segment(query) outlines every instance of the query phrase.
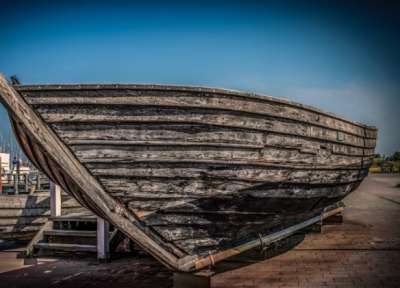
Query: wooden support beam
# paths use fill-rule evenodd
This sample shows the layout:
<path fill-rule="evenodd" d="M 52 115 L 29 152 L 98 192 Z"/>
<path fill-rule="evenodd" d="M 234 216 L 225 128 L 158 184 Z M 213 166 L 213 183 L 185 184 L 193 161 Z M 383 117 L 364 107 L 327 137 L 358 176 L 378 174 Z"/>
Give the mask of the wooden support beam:
<path fill-rule="evenodd" d="M 116 228 L 115 227 L 111 234 L 110 232 L 109 243 L 109 247 L 110 253 L 115 252 L 119 244 L 124 240 L 126 236 L 120 231 Z"/>
<path fill-rule="evenodd" d="M 342 213 L 338 213 L 338 214 L 333 215 L 323 220 L 323 225 L 333 225 L 342 224 L 343 222 L 343 215 Z"/>
<path fill-rule="evenodd" d="M 109 250 L 109 223 L 101 217 L 97 217 L 97 256 L 98 260 L 105 261 L 109 260 L 110 255 Z"/>
<path fill-rule="evenodd" d="M 308 233 L 322 233 L 322 221 L 319 221 L 309 226 L 302 230 L 305 232 Z"/>
<path fill-rule="evenodd" d="M 25 252 L 23 256 L 30 257 L 34 256 L 33 255 L 34 249 L 35 244 L 39 243 L 39 241 L 43 240 L 44 236 L 44 232 L 52 229 L 53 227 L 53 222 L 51 221 L 47 221 L 41 228 L 27 246 Z"/>
<path fill-rule="evenodd" d="M 51 217 L 54 217 L 61 216 L 61 206 L 62 208 L 61 199 L 61 187 L 52 182 L 50 182 L 50 201 Z"/>
<path fill-rule="evenodd" d="M 210 288 L 211 286 L 211 276 L 207 275 L 199 274 L 183 273 L 175 272 L 173 275 L 173 288 L 188 288 L 186 287 L 195 288 Z"/>

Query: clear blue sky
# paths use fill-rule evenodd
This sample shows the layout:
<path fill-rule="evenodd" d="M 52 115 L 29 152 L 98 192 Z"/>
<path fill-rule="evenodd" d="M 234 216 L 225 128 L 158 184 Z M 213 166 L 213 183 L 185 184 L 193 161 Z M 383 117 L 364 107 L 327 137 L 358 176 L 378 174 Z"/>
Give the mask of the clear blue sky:
<path fill-rule="evenodd" d="M 251 2 L 195 2 L 185 1 L 168 3 L 148 1 L 135 3 L 116 1 L 103 2 L 85 1 L 83 5 L 76 1 L 0 1 L 0 72 L 8 76 L 16 74 L 23 84 L 56 83 L 110 82 L 127 83 L 161 83 L 211 86 L 259 92 L 290 99 L 315 106 L 338 114 L 354 120 L 379 126 L 378 152 L 389 154 L 400 148 L 400 43 L 400 8 L 396 5 L 365 2 L 331 1 Z M 2 134 L 8 135 L 9 127 L 4 109 L 0 108 L 0 126 Z"/>

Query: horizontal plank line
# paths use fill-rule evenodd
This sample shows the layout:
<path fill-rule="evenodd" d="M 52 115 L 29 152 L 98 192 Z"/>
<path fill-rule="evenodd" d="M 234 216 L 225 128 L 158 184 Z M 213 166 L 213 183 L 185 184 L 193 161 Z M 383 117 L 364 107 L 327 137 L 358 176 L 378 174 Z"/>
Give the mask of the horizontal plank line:
<path fill-rule="evenodd" d="M 261 149 L 265 147 L 264 145 L 237 144 L 233 143 L 218 143 L 196 142 L 175 142 L 169 141 L 171 142 L 165 141 L 140 141 L 108 140 L 65 140 L 65 142 L 72 146 L 77 145 L 96 145 L 100 146 L 104 145 L 104 146 L 108 145 L 113 146 L 164 146 L 162 147 L 169 146 L 181 146 L 198 147 L 205 146 L 203 147 L 232 148 L 257 149 Z"/>
<path fill-rule="evenodd" d="M 272 131 L 258 131 L 251 128 L 235 127 L 228 127 L 218 124 L 214 125 L 210 123 L 194 124 L 183 123 L 181 120 L 179 124 L 157 121 L 157 123 L 151 123 L 147 120 L 146 122 L 129 121 L 132 123 L 119 123 L 115 122 L 111 123 L 86 123 L 83 121 L 68 123 L 51 124 L 52 127 L 59 133 L 61 137 L 69 139 L 94 140 L 118 140 L 151 141 L 154 136 L 154 141 L 161 141 L 174 139 L 172 135 L 176 135 L 177 139 L 186 139 L 176 141 L 187 142 L 186 138 L 196 141 L 201 142 L 206 138 L 208 142 L 207 134 L 212 139 L 220 139 L 224 141 L 231 139 L 241 144 L 251 141 L 246 139 L 246 135 L 255 141 L 259 144 L 264 143 L 270 139 L 276 137 L 282 137 L 293 140 L 310 142 L 316 144 L 326 143 L 326 140 L 318 140 L 303 139 L 302 134 L 299 135 L 287 132 L 280 132 L 276 129 Z M 341 140 L 340 143 L 335 143 L 332 145 L 342 146 L 346 146 Z"/>
<path fill-rule="evenodd" d="M 307 136 L 298 134 L 288 133 L 261 128 L 247 128 L 242 126 L 228 125 L 223 125 L 206 123 L 199 121 L 173 121 L 169 122 L 152 120 L 154 121 L 138 121 L 126 120 L 116 121 L 104 119 L 104 120 L 83 121 L 79 120 L 69 121 L 46 121 L 51 124 L 74 125 L 79 124 L 83 125 L 102 124 L 106 124 L 110 123 L 113 124 L 117 123 L 124 124 L 136 125 L 151 124 L 163 124 L 178 125 L 182 124 L 193 125 L 202 125 L 215 127 L 239 129 L 243 131 L 247 131 L 266 132 L 273 134 L 295 137 L 303 139 L 309 139 L 341 145 L 363 149 L 374 149 L 376 145 L 370 146 L 363 146 L 350 143 L 333 140 L 320 137 Z M 355 136 L 361 138 L 363 137 Z"/>
<path fill-rule="evenodd" d="M 102 146 L 103 148 L 112 147 L 131 147 L 136 146 L 155 147 L 159 146 L 164 148 L 169 147 L 177 147 L 181 146 L 186 147 L 193 147 L 228 148 L 251 149 L 258 150 L 267 148 L 271 148 L 279 150 L 299 151 L 300 154 L 308 154 L 317 155 L 318 151 L 324 149 L 307 149 L 300 147 L 293 147 L 274 145 L 253 145 L 247 144 L 225 143 L 222 142 L 218 143 L 196 142 L 183 142 L 161 141 L 143 141 L 121 140 L 64 140 L 68 145 L 73 147 L 80 146 L 92 146 L 90 145 Z M 374 156 L 374 154 L 354 154 L 334 152 L 329 150 L 332 155 L 353 157 L 356 158 L 366 158 Z"/>
<path fill-rule="evenodd" d="M 180 92 L 210 93 L 217 95 L 227 96 L 246 99 L 250 99 L 267 103 L 281 104 L 302 110 L 322 115 L 365 129 L 373 131 L 377 131 L 376 127 L 363 124 L 349 120 L 329 112 L 324 111 L 320 109 L 288 100 L 275 98 L 268 95 L 222 89 L 199 87 L 190 87 L 184 86 L 184 87 L 165 85 L 136 85 L 122 84 L 107 85 L 103 84 L 101 85 L 47 85 L 13 86 L 20 91 L 28 91 L 26 92 L 35 91 L 49 91 L 72 90 L 81 92 L 93 90 L 95 91 L 104 90 L 117 90 L 126 89 L 146 91 L 150 90 L 157 91 Z"/>
<path fill-rule="evenodd" d="M 258 212 L 230 210 L 223 210 L 225 211 L 217 210 L 213 211 L 209 210 L 195 211 L 197 210 L 180 210 L 176 211 L 168 210 L 164 210 L 159 212 L 162 213 L 160 214 L 172 216 L 170 215 L 189 216 L 196 216 L 204 214 L 205 215 L 238 215 L 247 215 L 251 216 L 264 215 L 269 216 L 280 215 L 279 213 L 275 212 Z M 292 214 L 288 213 L 282 213 L 282 215 L 295 217 L 298 214 L 294 213 Z"/>
<path fill-rule="evenodd" d="M 128 195 L 134 192 L 129 192 L 130 190 L 122 188 L 119 190 L 113 188 L 112 184 L 103 183 L 108 180 L 119 180 L 124 179 L 124 181 L 129 180 L 134 180 L 141 181 L 139 180 L 150 181 L 164 181 L 167 183 L 170 181 L 198 181 L 211 182 L 211 180 L 209 179 L 202 180 L 204 179 L 193 177 L 159 177 L 155 176 L 151 177 L 143 177 L 107 175 L 100 175 L 101 179 L 104 186 L 106 187 L 110 194 L 121 195 L 121 192 Z M 258 187 L 268 183 L 279 183 L 283 181 L 277 180 L 270 182 L 266 180 L 246 179 L 238 179 L 238 177 L 220 177 L 216 176 L 214 177 L 209 177 L 215 182 L 230 182 L 235 183 L 238 185 L 251 185 L 251 186 L 242 188 L 238 188 L 237 187 L 238 191 L 254 190 L 261 189 Z M 310 183 L 316 184 L 320 183 L 326 187 L 331 184 L 343 184 L 344 185 L 350 183 L 349 181 L 338 182 L 338 180 L 322 181 L 324 179 L 322 177 L 320 181 L 317 179 Z M 191 194 L 192 195 L 207 195 L 212 188 L 200 190 L 197 191 L 201 191 L 194 194 L 187 192 L 183 192 L 179 195 L 188 195 L 189 198 Z M 354 178 L 348 177 L 354 180 L 350 182 L 358 182 L 363 180 L 366 174 L 362 174 Z M 141 192 L 134 193 L 138 195 L 143 194 L 153 194 L 157 192 L 149 191 L 147 192 L 138 190 Z M 224 195 L 228 195 L 228 193 L 222 192 L 224 188 L 215 189 L 218 193 Z M 289 182 L 295 184 L 304 184 L 310 182 L 301 182 L 302 178 L 297 182 L 295 181 Z M 170 194 L 175 195 L 179 193 L 175 191 L 176 192 L 164 193 L 166 195 Z M 288 189 L 286 188 L 280 188 L 283 189 Z"/>
<path fill-rule="evenodd" d="M 164 107 L 168 109 L 180 109 L 189 111 L 194 110 L 199 110 L 221 112 L 226 112 L 234 114 L 232 115 L 246 116 L 269 117 L 267 118 L 282 120 L 304 124 L 313 126 L 323 128 L 334 131 L 338 131 L 346 134 L 358 137 L 375 140 L 377 137 L 366 137 L 365 132 L 364 135 L 351 132 L 347 131 L 343 129 L 333 127 L 319 123 L 313 122 L 308 121 L 297 118 L 291 117 L 286 117 L 282 115 L 276 114 L 266 113 L 251 111 L 247 111 L 231 109 L 224 107 L 220 107 L 192 106 L 188 105 L 184 106 L 163 104 L 164 105 L 150 104 L 137 104 L 103 103 L 95 102 L 97 103 L 78 103 L 46 104 L 32 104 L 35 108 L 53 106 L 59 107 L 68 106 L 77 106 L 75 105 L 92 107 L 95 106 L 103 106 L 107 107 L 114 106 L 114 107 L 123 106 L 126 110 L 126 107 L 130 106 L 135 107 L 140 107 L 159 108 Z"/>
<path fill-rule="evenodd" d="M 176 157 L 172 156 L 146 157 L 137 156 L 133 155 L 123 156 L 118 155 L 114 156 L 107 155 L 103 153 L 93 156 L 84 156 L 81 150 L 78 156 L 82 164 L 94 164 L 99 163 L 103 164 L 108 163 L 112 166 L 116 164 L 144 162 L 150 162 L 154 161 L 158 163 L 167 162 L 186 161 L 184 162 L 201 163 L 197 161 L 207 161 L 204 163 L 213 163 L 217 164 L 230 162 L 234 164 L 239 163 L 259 165 L 282 165 L 281 163 L 285 163 L 284 165 L 289 165 L 297 167 L 308 167 L 313 168 L 330 167 L 335 169 L 345 167 L 366 168 L 371 165 L 372 159 L 364 159 L 361 157 L 351 157 L 351 159 L 335 159 L 334 157 L 330 158 L 317 160 L 309 159 L 305 162 L 304 159 L 298 160 L 287 160 L 283 157 L 272 159 L 261 158 L 249 160 L 244 157 L 234 157 L 236 158 L 228 157 L 203 157 L 200 155 L 196 155 L 189 157 Z M 315 157 L 315 155 L 311 155 L 310 157 Z M 204 160 L 196 160 L 200 158 Z"/>
<path fill-rule="evenodd" d="M 272 189 L 296 189 L 294 188 L 302 189 L 310 189 L 329 188 L 340 187 L 358 183 L 359 183 L 363 180 L 361 179 L 351 181 L 335 182 L 319 182 L 315 183 L 303 182 L 298 182 L 284 181 L 272 182 L 262 181 L 264 182 L 261 189 L 265 190 Z M 251 187 L 242 189 L 240 189 L 236 192 L 234 191 L 233 193 L 241 193 L 247 190 L 253 190 L 260 189 L 259 185 Z M 184 192 L 179 198 L 186 196 L 190 199 L 192 197 L 190 193 Z M 227 195 L 221 194 L 220 198 L 231 198 L 232 194 Z M 155 197 L 154 200 L 161 200 L 163 197 Z M 152 193 L 157 194 L 157 192 L 142 192 L 145 193 Z M 133 198 L 142 198 L 139 196 L 133 196 Z M 143 199 L 149 199 L 152 197 L 143 197 Z M 211 195 L 210 198 L 214 198 Z M 359 178 L 364 178 L 363 176 Z M 242 182 L 241 180 L 237 182 Z M 303 196 L 299 198 L 304 198 Z M 138 194 L 141 192 L 137 192 Z"/>
<path fill-rule="evenodd" d="M 100 159 L 95 161 L 91 160 L 85 161 L 81 161 L 85 164 L 111 164 L 109 163 L 118 164 L 129 164 L 133 166 L 140 164 L 164 164 L 162 163 L 171 164 L 192 164 L 195 169 L 197 164 L 219 165 L 228 166 L 247 166 L 258 167 L 283 169 L 298 170 L 308 170 L 312 171 L 319 170 L 361 170 L 369 165 L 365 164 L 365 166 L 361 168 L 361 164 L 345 166 L 341 165 L 333 166 L 329 167 L 325 165 L 323 166 L 312 165 L 308 166 L 296 164 L 285 165 L 281 164 L 267 163 L 246 162 L 226 161 L 218 161 L 196 160 L 162 160 L 164 161 L 156 160 L 144 160 L 136 161 L 130 160 L 124 161 L 106 160 Z"/>

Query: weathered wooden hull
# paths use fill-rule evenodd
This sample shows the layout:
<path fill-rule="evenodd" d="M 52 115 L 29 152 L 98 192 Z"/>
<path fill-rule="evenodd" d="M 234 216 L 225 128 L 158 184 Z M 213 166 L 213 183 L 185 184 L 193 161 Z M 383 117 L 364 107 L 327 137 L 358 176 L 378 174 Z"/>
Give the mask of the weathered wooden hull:
<path fill-rule="evenodd" d="M 148 85 L 50 85 L 44 86 L 17 86 L 2 93 L 14 124 L 16 134 L 28 157 L 54 181 L 84 205 L 105 218 L 170 268 L 182 270 L 189 261 L 219 252 L 313 217 L 354 190 L 366 175 L 373 156 L 377 129 L 346 120 L 310 107 L 265 96 L 217 89 Z M 29 115 L 20 115 L 26 109 Z M 31 123 L 35 119 L 41 123 Z"/>
<path fill-rule="evenodd" d="M 0 240 L 30 240 L 39 231 L 43 224 L 47 222 L 50 216 L 50 193 L 42 192 L 29 195 L 0 195 Z M 76 212 L 82 208 L 74 199 L 66 195 L 63 195 L 62 200 L 62 213 L 65 214 Z"/>

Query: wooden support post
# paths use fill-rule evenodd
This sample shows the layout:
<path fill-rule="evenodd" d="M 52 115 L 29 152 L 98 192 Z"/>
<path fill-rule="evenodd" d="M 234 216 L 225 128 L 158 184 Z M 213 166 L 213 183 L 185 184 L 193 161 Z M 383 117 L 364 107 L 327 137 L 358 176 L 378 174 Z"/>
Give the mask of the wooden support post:
<path fill-rule="evenodd" d="M 324 219 L 323 221 L 323 225 L 333 225 L 342 224 L 343 222 L 343 215 L 342 213 L 338 213 L 336 214 L 331 216 Z"/>
<path fill-rule="evenodd" d="M 304 229 L 305 232 L 310 233 L 322 233 L 322 221 L 320 221 Z"/>
<path fill-rule="evenodd" d="M 32 239 L 28 245 L 27 246 L 24 254 L 26 254 L 24 256 L 28 257 L 32 257 L 33 255 L 34 249 L 34 245 L 38 243 L 39 241 L 43 240 L 44 236 L 44 232 L 53 228 L 53 221 L 50 220 L 45 223 Z M 33 263 L 28 263 L 29 261 L 24 265 L 29 265 Z"/>
<path fill-rule="evenodd" d="M 52 182 L 50 182 L 50 203 L 51 213 L 51 217 L 54 217 L 61 216 L 61 187 Z"/>
<path fill-rule="evenodd" d="M 210 288 L 211 286 L 211 276 L 199 274 L 182 273 L 176 272 L 173 275 L 173 288 L 188 288 L 186 287 L 195 288 Z"/>
<path fill-rule="evenodd" d="M 19 194 L 19 172 L 17 172 L 14 176 L 14 194 L 17 195 Z"/>
<path fill-rule="evenodd" d="M 18 195 L 19 193 L 20 176 L 20 162 L 21 161 L 17 160 L 16 169 L 16 175 L 15 184 L 16 182 L 15 189 L 15 195 Z"/>
<path fill-rule="evenodd" d="M 108 261 L 110 256 L 109 249 L 109 223 L 101 217 L 97 217 L 97 256 L 98 260 L 103 261 Z"/>

